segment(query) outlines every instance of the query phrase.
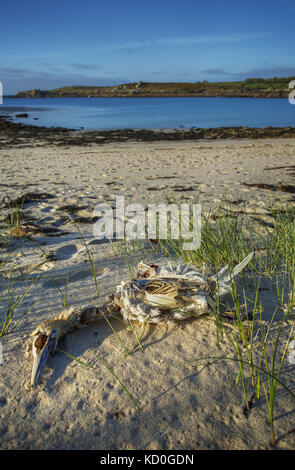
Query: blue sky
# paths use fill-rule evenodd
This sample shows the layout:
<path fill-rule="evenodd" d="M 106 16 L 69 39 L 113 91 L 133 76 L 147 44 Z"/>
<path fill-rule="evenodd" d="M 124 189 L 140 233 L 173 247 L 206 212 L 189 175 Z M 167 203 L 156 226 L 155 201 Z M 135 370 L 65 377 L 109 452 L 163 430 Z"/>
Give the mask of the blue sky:
<path fill-rule="evenodd" d="M 44 1 L 36 0 L 2 0 L 0 10 L 1 19 L 0 36 L 0 79 L 3 83 L 5 95 L 20 90 L 35 88 L 47 89 L 68 85 L 107 85 L 137 81 L 181 81 L 194 82 L 199 80 L 222 81 L 238 80 L 250 77 L 295 76 L 295 29 L 294 25 L 295 9 L 295 0 L 249 0 L 245 2 L 234 1 L 160 0 L 98 0 L 94 1 L 58 0 Z"/>

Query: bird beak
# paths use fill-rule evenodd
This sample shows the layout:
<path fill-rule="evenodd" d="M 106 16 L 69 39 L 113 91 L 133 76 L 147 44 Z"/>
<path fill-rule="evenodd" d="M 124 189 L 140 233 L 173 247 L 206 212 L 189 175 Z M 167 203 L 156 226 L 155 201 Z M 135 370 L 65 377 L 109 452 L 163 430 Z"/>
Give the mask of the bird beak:
<path fill-rule="evenodd" d="M 49 353 L 51 353 L 54 351 L 56 342 L 53 330 L 49 335 L 43 333 L 39 333 L 34 340 L 33 345 L 33 365 L 31 379 L 31 387 L 35 388 L 38 383 L 47 361 Z"/>

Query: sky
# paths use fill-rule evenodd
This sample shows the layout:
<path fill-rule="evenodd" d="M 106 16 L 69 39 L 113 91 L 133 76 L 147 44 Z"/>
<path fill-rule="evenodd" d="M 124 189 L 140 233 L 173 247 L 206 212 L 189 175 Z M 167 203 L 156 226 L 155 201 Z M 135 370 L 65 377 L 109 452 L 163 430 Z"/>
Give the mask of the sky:
<path fill-rule="evenodd" d="M 139 81 L 160 82 L 233 81 L 252 77 L 295 76 L 295 29 L 294 25 L 295 9 L 295 0 L 248 0 L 244 2 L 235 1 L 161 0 L 70 0 L 25 0 L 2 0 L 0 7 L 0 80 L 3 84 L 4 94 L 12 94 L 18 91 L 35 88 L 48 89 L 70 85 L 110 85 Z"/>

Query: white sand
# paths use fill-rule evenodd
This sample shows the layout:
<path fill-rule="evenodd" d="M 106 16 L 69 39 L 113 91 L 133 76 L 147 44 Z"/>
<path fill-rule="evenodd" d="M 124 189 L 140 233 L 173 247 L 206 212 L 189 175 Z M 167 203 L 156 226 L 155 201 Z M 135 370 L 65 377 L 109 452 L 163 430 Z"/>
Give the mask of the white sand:
<path fill-rule="evenodd" d="M 61 348 L 85 363 L 96 365 L 93 369 L 84 367 L 60 352 L 50 360 L 39 386 L 33 392 L 27 387 L 33 361 L 24 354 L 24 343 L 33 329 L 42 321 L 60 312 L 63 305 L 62 293 L 68 277 L 69 285 L 69 305 L 99 303 L 123 280 L 130 278 L 126 257 L 116 255 L 109 243 L 97 243 L 92 236 L 92 224 L 80 224 L 81 230 L 93 254 L 98 275 L 107 267 L 110 273 L 99 281 L 99 294 L 98 298 L 85 251 L 76 229 L 60 217 L 65 214 L 60 207 L 70 204 L 81 206 L 79 216 L 91 217 L 94 206 L 100 202 L 114 203 L 116 195 L 125 196 L 127 202 L 146 204 L 165 200 L 162 194 L 172 189 L 181 201 L 189 201 L 192 194 L 197 195 L 204 208 L 214 210 L 221 200 L 247 202 L 247 211 L 262 215 L 266 213 L 270 198 L 279 198 L 278 193 L 245 186 L 241 183 L 294 184 L 294 172 L 287 168 L 269 170 L 265 168 L 295 165 L 295 141 L 290 139 L 253 141 L 172 142 L 110 144 L 83 148 L 75 147 L 8 149 L 0 151 L 1 183 L 0 197 L 7 195 L 13 198 L 29 192 L 47 193 L 55 197 L 24 205 L 25 213 L 33 215 L 39 224 L 54 226 L 65 232 L 53 237 L 33 235 L 34 245 L 29 245 L 19 240 L 12 262 L 5 267 L 5 276 L 12 268 L 14 278 L 29 271 L 36 264 L 45 261 L 40 248 L 55 255 L 55 259 L 50 259 L 38 270 L 40 277 L 17 311 L 18 319 L 26 308 L 33 307 L 17 329 L 2 338 L 4 363 L 0 366 L 0 447 L 11 449 L 267 449 L 270 439 L 265 400 L 263 395 L 246 420 L 242 410 L 244 403 L 241 385 L 235 386 L 237 366 L 229 361 L 218 361 L 196 369 L 190 361 L 208 356 L 222 356 L 232 354 L 227 344 L 216 345 L 216 329 L 212 320 L 206 319 L 184 322 L 176 327 L 158 326 L 147 327 L 142 343 L 145 351 L 138 348 L 128 357 L 104 320 L 85 330 L 71 334 L 62 341 Z M 287 393 L 279 389 L 275 413 L 278 448 L 295 449 L 295 433 L 285 434 L 295 426 L 294 402 Z M 140 413 L 110 372 L 95 359 L 98 351 L 134 395 L 142 409 Z M 135 342 L 135 336 L 118 320 L 111 321 L 125 345 L 130 349 Z M 272 315 L 276 302 L 272 291 L 261 291 L 266 318 Z M 23 292 L 29 281 L 15 281 L 16 293 Z M 283 378 L 289 381 L 294 391 L 293 370 Z M 292 194 L 283 193 L 283 198 L 292 200 Z M 136 265 L 137 259 L 134 255 L 131 262 Z M 242 203 L 232 206 L 237 210 Z"/>

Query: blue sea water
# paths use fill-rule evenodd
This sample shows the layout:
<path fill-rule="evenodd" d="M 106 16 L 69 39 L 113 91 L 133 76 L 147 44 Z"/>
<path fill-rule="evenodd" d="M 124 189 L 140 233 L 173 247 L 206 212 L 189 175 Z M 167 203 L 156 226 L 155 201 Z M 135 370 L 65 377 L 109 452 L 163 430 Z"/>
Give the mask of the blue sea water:
<path fill-rule="evenodd" d="M 4 98 L 3 103 L 0 107 L 0 112 L 9 111 L 15 114 L 26 111 L 30 117 L 19 119 L 15 118 L 15 122 L 20 122 L 42 126 L 60 126 L 75 129 L 118 129 L 127 128 L 140 129 L 144 128 L 149 129 L 187 128 L 194 127 L 207 128 L 237 126 L 259 127 L 272 126 L 276 127 L 295 126 L 295 105 L 291 105 L 287 99 L 243 98 L 224 98 L 190 97 L 184 98 L 179 97 L 175 98 L 46 98 L 24 99 Z"/>

